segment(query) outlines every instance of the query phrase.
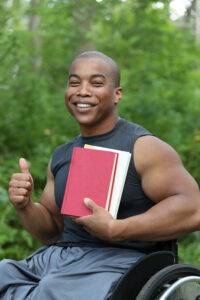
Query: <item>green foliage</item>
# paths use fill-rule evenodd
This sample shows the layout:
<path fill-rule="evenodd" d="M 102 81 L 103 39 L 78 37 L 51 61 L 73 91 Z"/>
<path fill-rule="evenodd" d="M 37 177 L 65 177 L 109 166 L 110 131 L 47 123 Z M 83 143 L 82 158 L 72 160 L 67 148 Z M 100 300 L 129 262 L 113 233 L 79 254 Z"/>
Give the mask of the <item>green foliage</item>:
<path fill-rule="evenodd" d="M 115 57 L 119 61 L 122 71 L 122 85 L 125 92 L 124 99 L 121 104 L 121 113 L 131 120 L 142 124 L 158 136 L 166 140 L 175 147 L 182 157 L 186 165 L 200 183 L 200 177 L 197 166 L 200 163 L 199 122 L 193 122 L 198 119 L 200 111 L 200 100 L 199 96 L 200 90 L 200 71 L 198 58 L 200 49 L 196 45 L 190 32 L 180 30 L 169 20 L 168 5 L 168 1 L 163 1 L 163 9 L 159 9 L 154 6 L 151 1 L 127 1 L 109 10 L 109 17 L 106 22 L 100 22 L 94 25 L 94 30 L 91 34 L 98 48 Z M 95 36 L 102 37 L 96 40 Z M 112 35 L 112 43 L 109 41 Z"/>
<path fill-rule="evenodd" d="M 32 238 L 29 233 L 28 233 L 23 229 L 21 227 L 13 207 L 11 205 L 5 204 L 0 203 L 0 212 L 1 216 L 0 225 L 0 259 L 7 257 L 11 257 L 15 259 L 20 259 L 30 254 L 30 252 L 37 248 L 40 244 Z"/>
<path fill-rule="evenodd" d="M 200 254 L 199 256 L 200 250 L 200 236 L 199 232 L 195 232 L 185 237 L 180 241 L 179 246 L 179 252 L 180 262 L 182 262 L 195 265 L 198 266 L 200 266 Z"/>
<path fill-rule="evenodd" d="M 120 106 L 120 114 L 132 121 L 139 123 L 174 146 L 180 154 L 186 167 L 200 183 L 200 175 L 198 169 L 200 162 L 200 125 L 198 121 L 200 113 L 200 67 L 199 62 L 200 48 L 195 42 L 193 35 L 188 30 L 177 27 L 169 18 L 169 0 L 158 1 L 163 3 L 163 7 L 155 5 L 157 1 L 129 0 L 125 1 L 117 0 L 98 1 L 92 0 L 78 1 L 56 0 L 32 1 L 18 0 L 20 1 L 1 1 L 0 6 L 0 115 L 0 221 L 0 258 L 7 257 L 20 258 L 25 256 L 37 247 L 38 243 L 27 233 L 22 229 L 14 210 L 8 202 L 7 188 L 11 174 L 18 171 L 18 159 L 22 156 L 28 159 L 35 182 L 35 201 L 44 185 L 47 165 L 53 150 L 57 145 L 68 141 L 78 133 L 78 126 L 65 111 L 64 102 L 64 93 L 69 65 L 75 55 L 81 51 L 89 49 L 95 49 L 102 51 L 116 59 L 121 68 L 124 96 Z M 192 235 L 181 241 L 180 250 L 181 259 L 199 265 L 199 237 Z"/>

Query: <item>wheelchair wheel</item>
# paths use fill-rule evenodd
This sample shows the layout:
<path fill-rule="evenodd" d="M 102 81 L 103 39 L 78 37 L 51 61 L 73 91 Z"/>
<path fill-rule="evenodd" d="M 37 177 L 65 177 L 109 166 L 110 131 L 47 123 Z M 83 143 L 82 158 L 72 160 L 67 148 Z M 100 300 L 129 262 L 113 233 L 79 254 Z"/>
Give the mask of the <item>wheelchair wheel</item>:
<path fill-rule="evenodd" d="M 197 268 L 192 266 L 181 264 L 176 264 L 169 266 L 161 270 L 150 278 L 146 284 L 145 284 L 140 292 L 136 298 L 136 300 L 158 300 L 167 289 L 169 287 L 175 282 L 179 279 L 188 276 L 200 276 L 200 269 Z M 183 300 L 181 299 L 193 300 L 200 299 L 200 287 L 198 284 L 198 294 L 193 298 L 191 298 L 191 293 L 189 298 L 179 298 L 181 297 L 176 298 L 174 297 L 170 299 L 177 300 Z"/>

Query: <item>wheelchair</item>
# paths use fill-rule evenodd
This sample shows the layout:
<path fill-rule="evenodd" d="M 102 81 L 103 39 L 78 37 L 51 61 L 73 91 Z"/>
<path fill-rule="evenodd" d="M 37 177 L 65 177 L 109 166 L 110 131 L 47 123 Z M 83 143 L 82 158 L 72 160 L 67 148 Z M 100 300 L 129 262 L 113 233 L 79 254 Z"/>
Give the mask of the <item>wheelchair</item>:
<path fill-rule="evenodd" d="M 200 300 L 200 268 L 185 264 L 179 264 L 178 262 L 177 255 L 172 251 L 159 251 L 147 255 L 143 258 L 139 259 L 135 265 L 128 270 L 118 283 L 114 290 L 114 292 L 109 300 Z"/>

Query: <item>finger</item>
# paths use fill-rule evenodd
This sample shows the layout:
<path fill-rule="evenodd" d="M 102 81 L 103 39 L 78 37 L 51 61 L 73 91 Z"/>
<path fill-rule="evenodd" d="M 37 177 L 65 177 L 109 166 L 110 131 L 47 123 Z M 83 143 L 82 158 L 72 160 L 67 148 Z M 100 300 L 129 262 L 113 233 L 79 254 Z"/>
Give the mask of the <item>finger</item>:
<path fill-rule="evenodd" d="M 19 166 L 21 170 L 22 173 L 30 173 L 29 170 L 28 162 L 23 158 L 20 158 L 19 161 Z"/>
<path fill-rule="evenodd" d="M 28 173 L 16 173 L 12 175 L 11 180 L 26 181 L 30 181 L 31 183 L 31 175 Z"/>
<path fill-rule="evenodd" d="M 90 209 L 94 212 L 98 210 L 99 206 L 92 200 L 88 198 L 84 198 L 84 204 Z"/>
<path fill-rule="evenodd" d="M 25 200 L 24 196 L 13 196 L 12 199 L 12 201 L 19 204 L 24 202 Z"/>
<path fill-rule="evenodd" d="M 86 224 L 89 218 L 91 218 L 91 216 L 85 216 L 81 217 L 76 217 L 78 218 L 74 219 L 74 222 L 80 225 Z"/>
<path fill-rule="evenodd" d="M 13 179 L 13 181 L 12 179 L 9 183 L 9 187 L 12 188 L 24 188 L 28 190 L 29 191 L 31 191 L 32 187 L 31 182 L 29 181 L 21 181 Z"/>
<path fill-rule="evenodd" d="M 28 197 L 26 198 L 22 196 L 16 196 L 12 198 L 11 201 L 13 205 L 17 208 L 23 209 L 22 208 L 26 207 L 27 203 L 29 202 L 29 198 Z"/>
<path fill-rule="evenodd" d="M 14 196 L 12 197 L 19 196 L 23 196 L 27 197 L 30 193 L 27 189 L 21 188 L 10 188 L 9 191 L 10 196 Z"/>

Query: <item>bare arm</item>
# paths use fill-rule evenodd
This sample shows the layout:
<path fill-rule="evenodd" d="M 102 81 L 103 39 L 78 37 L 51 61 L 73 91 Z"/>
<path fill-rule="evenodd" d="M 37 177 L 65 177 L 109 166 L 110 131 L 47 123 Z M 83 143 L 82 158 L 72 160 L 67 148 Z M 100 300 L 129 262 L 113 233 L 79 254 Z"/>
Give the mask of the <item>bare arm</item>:
<path fill-rule="evenodd" d="M 9 193 L 10 199 L 14 206 L 20 218 L 23 225 L 33 236 L 41 241 L 46 244 L 52 243 L 58 239 L 62 231 L 63 227 L 63 223 L 62 218 L 56 206 L 54 195 L 54 179 L 49 166 L 48 168 L 47 177 L 47 181 L 44 190 L 38 203 L 34 203 L 31 199 L 31 194 L 33 185 L 33 181 L 28 169 L 24 169 L 21 167 L 22 171 L 21 173 L 13 174 L 9 184 Z"/>
<path fill-rule="evenodd" d="M 111 240 L 165 240 L 172 239 L 189 232 L 200 229 L 200 195 L 198 185 L 188 172 L 184 168 L 177 154 L 169 145 L 154 137 L 149 136 L 138 139 L 134 148 L 135 165 L 138 173 L 141 178 L 141 182 L 143 189 L 146 194 L 155 204 L 152 208 L 142 214 L 121 220 L 113 220 L 109 214 L 98 207 L 94 203 L 89 203 L 94 212 L 91 217 L 80 218 L 77 222 L 84 225 L 90 233 L 98 236 L 104 239 Z M 95 218 L 98 214 L 99 222 L 99 226 Z"/>
<path fill-rule="evenodd" d="M 131 239 L 164 240 L 175 238 L 183 234 L 200 229 L 200 195 L 198 185 L 188 172 L 184 168 L 179 157 L 176 153 L 169 145 L 154 137 L 144 137 L 137 141 L 134 151 L 136 168 L 140 176 L 143 189 L 147 196 L 157 204 L 143 214 L 126 219 L 121 225 L 120 234 L 122 239 L 131 238 Z"/>

